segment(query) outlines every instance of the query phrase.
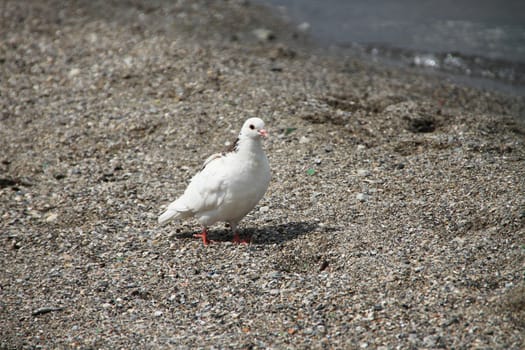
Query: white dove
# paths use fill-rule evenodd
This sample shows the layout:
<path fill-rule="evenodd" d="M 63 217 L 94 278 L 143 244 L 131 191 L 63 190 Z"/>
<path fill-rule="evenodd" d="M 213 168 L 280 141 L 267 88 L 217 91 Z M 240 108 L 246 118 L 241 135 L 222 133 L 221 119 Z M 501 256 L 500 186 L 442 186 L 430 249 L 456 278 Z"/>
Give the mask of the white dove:
<path fill-rule="evenodd" d="M 262 139 L 268 136 L 263 120 L 256 118 L 250 118 L 244 123 L 236 141 L 226 152 L 214 154 L 205 161 L 201 169 L 192 179 L 183 195 L 169 205 L 166 210 L 158 219 L 159 224 L 163 224 L 172 219 L 183 219 L 191 217 L 195 217 L 202 226 L 202 232 L 193 236 L 202 238 L 204 245 L 209 244 L 207 228 L 217 222 L 228 222 L 233 232 L 235 243 L 246 243 L 241 241 L 237 229 L 238 223 L 256 206 L 267 190 L 271 176 L 269 163 L 262 146 Z"/>

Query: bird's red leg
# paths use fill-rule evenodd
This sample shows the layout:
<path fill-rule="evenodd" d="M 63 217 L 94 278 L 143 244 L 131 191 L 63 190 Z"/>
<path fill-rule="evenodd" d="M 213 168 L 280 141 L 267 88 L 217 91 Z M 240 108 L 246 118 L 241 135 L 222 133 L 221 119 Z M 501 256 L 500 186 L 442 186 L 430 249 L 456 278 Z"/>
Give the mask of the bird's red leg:
<path fill-rule="evenodd" d="M 206 227 L 203 227 L 203 229 L 201 233 L 199 234 L 194 234 L 193 236 L 196 238 L 202 238 L 203 244 L 204 245 L 206 246 L 207 245 L 211 242 L 210 241 L 207 236 L 208 233 Z"/>
<path fill-rule="evenodd" d="M 249 244 L 250 242 L 250 238 L 246 239 L 241 239 L 238 232 L 236 231 L 234 231 L 233 243 L 234 242 L 236 244 Z"/>

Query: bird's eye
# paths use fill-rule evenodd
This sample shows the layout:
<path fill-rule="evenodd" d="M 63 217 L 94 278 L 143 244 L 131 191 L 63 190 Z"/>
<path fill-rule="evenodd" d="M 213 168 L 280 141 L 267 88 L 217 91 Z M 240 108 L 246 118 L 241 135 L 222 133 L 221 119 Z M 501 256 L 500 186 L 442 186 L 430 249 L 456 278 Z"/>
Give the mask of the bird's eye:
<path fill-rule="evenodd" d="M 255 129 L 254 125 L 252 123 L 251 125 L 250 123 L 249 128 L 253 130 L 254 129 Z"/>

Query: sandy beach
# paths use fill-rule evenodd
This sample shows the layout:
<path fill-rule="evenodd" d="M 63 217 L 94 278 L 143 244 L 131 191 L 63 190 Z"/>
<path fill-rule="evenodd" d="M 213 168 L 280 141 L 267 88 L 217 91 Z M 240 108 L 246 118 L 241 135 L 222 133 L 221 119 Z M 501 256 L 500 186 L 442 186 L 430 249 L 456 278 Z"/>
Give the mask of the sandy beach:
<path fill-rule="evenodd" d="M 525 341 L 525 99 L 450 84 L 445 77 L 424 75 L 410 70 L 384 67 L 317 49 L 305 33 L 261 7 L 242 0 L 214 1 L 22 1 L 4 0 L 0 6 L 0 349 L 120 348 L 309 349 L 523 349 Z M 265 142 L 273 177 L 264 199 L 240 224 L 241 235 L 252 235 L 251 245 L 233 245 L 231 232 L 221 224 L 210 228 L 210 238 L 218 242 L 205 247 L 191 236 L 199 230 L 197 221 L 174 222 L 160 228 L 156 221 L 163 208 L 180 194 L 208 156 L 232 143 L 244 120 L 253 115 L 264 119 L 271 135 Z"/>

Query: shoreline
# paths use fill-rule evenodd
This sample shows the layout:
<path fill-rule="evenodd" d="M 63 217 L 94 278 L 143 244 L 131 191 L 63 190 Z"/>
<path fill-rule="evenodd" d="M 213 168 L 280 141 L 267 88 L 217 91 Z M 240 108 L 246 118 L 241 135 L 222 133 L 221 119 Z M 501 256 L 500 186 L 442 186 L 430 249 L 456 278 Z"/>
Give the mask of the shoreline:
<path fill-rule="evenodd" d="M 434 17 L 436 9 L 430 10 L 431 4 L 391 4 L 387 2 L 381 2 L 371 5 L 358 1 L 345 2 L 335 1 L 320 5 L 307 1 L 299 5 L 293 1 L 284 1 L 282 7 L 271 1 L 258 1 L 258 3 L 270 3 L 274 13 L 292 26 L 314 38 L 316 44 L 326 49 L 335 47 L 342 51 L 348 51 L 366 61 L 371 60 L 384 65 L 396 67 L 414 67 L 431 74 L 436 72 L 448 75 L 454 82 L 465 84 L 478 89 L 489 89 L 519 96 L 524 96 L 524 80 L 525 64 L 523 55 L 520 55 L 521 40 L 518 33 L 525 28 L 516 25 L 512 30 L 504 24 L 509 20 L 517 20 L 517 12 L 506 12 L 504 7 L 499 7 L 507 17 L 506 22 L 500 16 L 498 21 L 488 23 L 487 18 L 493 11 L 484 7 L 473 17 L 471 12 L 468 20 L 461 23 L 450 19 L 459 15 L 451 13 L 450 6 L 438 6 L 443 13 L 439 16 L 441 21 Z M 499 32 L 500 36 L 499 40 L 491 37 L 489 33 Z M 412 16 L 403 11 L 404 7 L 411 8 Z M 432 43 L 428 40 L 421 38 L 432 37 Z M 355 13 L 361 13 L 364 17 L 357 17 Z M 458 24 L 462 35 L 458 37 Z M 388 12 L 387 8 L 397 13 Z"/>

